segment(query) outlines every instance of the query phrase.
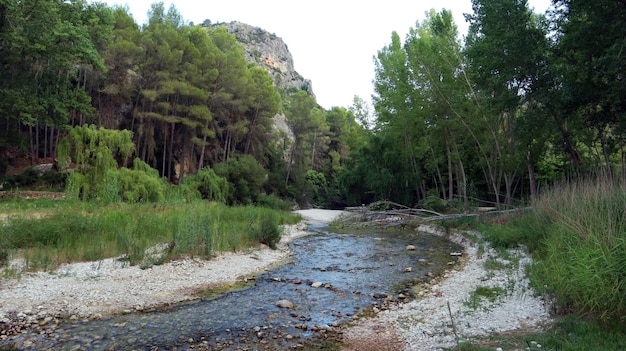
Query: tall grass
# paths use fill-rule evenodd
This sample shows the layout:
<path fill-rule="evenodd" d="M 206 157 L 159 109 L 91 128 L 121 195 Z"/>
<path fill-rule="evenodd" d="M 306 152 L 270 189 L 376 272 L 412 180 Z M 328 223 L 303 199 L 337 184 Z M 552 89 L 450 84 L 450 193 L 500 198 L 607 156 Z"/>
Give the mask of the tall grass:
<path fill-rule="evenodd" d="M 274 247 L 280 238 L 280 225 L 297 222 L 300 217 L 291 213 L 256 207 L 230 207 L 205 201 L 198 201 L 193 203 L 132 205 L 122 204 L 102 207 L 86 206 L 77 202 L 73 206 L 59 202 L 59 207 L 45 206 L 45 214 L 31 216 L 29 210 L 23 210 L 8 217 L 0 235 L 0 251 L 9 252 L 12 257 L 18 255 L 24 258 L 30 270 L 47 270 L 56 268 L 60 264 L 81 261 L 90 261 L 120 256 L 134 264 L 144 261 L 150 248 L 160 245 L 162 249 L 156 263 L 185 256 L 209 258 L 218 252 L 230 250 L 236 251 L 261 243 Z"/>
<path fill-rule="evenodd" d="M 616 320 L 626 321 L 626 189 L 624 184 L 611 181 L 605 177 L 600 179 L 569 182 L 545 192 L 533 205 L 534 211 L 525 221 L 530 224 L 530 230 L 543 235 L 542 244 L 537 253 L 539 258 L 531 271 L 531 278 L 535 285 L 541 292 L 553 294 L 559 304 L 564 307 L 605 321 Z"/>

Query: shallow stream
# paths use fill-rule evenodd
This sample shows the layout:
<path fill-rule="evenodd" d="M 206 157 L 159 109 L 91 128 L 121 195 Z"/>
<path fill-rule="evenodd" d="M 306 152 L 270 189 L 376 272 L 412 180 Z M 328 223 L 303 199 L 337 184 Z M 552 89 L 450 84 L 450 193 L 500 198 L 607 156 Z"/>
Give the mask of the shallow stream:
<path fill-rule="evenodd" d="M 231 291 L 216 297 L 183 304 L 154 312 L 134 313 L 96 321 L 67 323 L 50 335 L 44 336 L 25 334 L 19 342 L 33 345 L 28 349 L 47 350 L 183 350 L 193 349 L 226 350 L 287 350 L 297 348 L 310 339 L 318 337 L 375 306 L 383 307 L 387 303 L 411 297 L 411 285 L 427 280 L 427 276 L 437 274 L 457 259 L 449 254 L 463 249 L 439 236 L 404 231 L 337 234 L 320 228 L 310 227 L 314 234 L 295 240 L 290 244 L 294 254 L 290 262 L 257 276 L 253 283 L 241 290 Z M 280 308 L 275 303 L 281 300 L 287 300 L 293 304 L 294 308 Z M 407 250 L 407 245 L 415 246 L 415 250 Z"/>

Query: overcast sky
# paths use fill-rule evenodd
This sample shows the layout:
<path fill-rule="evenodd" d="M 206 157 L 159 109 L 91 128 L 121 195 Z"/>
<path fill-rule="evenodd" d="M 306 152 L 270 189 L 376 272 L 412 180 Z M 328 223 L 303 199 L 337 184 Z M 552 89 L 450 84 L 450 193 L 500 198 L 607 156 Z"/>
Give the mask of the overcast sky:
<path fill-rule="evenodd" d="M 468 26 L 463 17 L 463 13 L 471 13 L 471 0 L 439 0 L 435 1 L 411 0 L 360 1 L 354 0 L 327 0 L 305 1 L 283 0 L 176 0 L 175 5 L 185 20 L 199 24 L 208 18 L 212 23 L 236 21 L 259 27 L 282 38 L 292 54 L 296 71 L 306 78 L 311 80 L 318 103 L 325 108 L 336 106 L 349 107 L 355 94 L 370 103 L 373 90 L 374 67 L 373 58 L 385 45 L 390 44 L 392 31 L 396 31 L 403 40 L 411 27 L 424 20 L 426 12 L 432 8 L 439 12 L 443 8 L 451 10 L 460 33 L 465 36 Z M 104 0 L 110 5 L 128 5 L 131 13 L 140 25 L 146 23 L 147 13 L 154 0 Z M 530 7 L 541 13 L 548 8 L 550 0 L 529 0 Z M 173 1 L 163 1 L 167 10 Z"/>

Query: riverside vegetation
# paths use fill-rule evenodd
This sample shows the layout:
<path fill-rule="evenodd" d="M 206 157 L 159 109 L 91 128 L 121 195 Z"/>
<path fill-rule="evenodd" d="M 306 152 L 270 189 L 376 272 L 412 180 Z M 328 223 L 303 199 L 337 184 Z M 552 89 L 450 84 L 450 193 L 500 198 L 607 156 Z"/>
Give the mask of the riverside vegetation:
<path fill-rule="evenodd" d="M 245 206 L 229 207 L 222 204 L 205 201 L 181 202 L 150 204 L 129 204 L 119 203 L 103 205 L 92 202 L 36 200 L 14 200 L 0 204 L 1 212 L 9 212 L 0 240 L 0 260 L 4 266 L 14 257 L 23 258 L 23 265 L 18 269 L 5 269 L 4 274 L 14 275 L 26 270 L 53 270 L 60 264 L 84 261 L 95 261 L 110 257 L 118 257 L 132 264 L 140 264 L 145 267 L 186 256 L 210 258 L 219 252 L 240 250 L 262 243 L 274 248 L 280 238 L 282 224 L 292 224 L 300 220 L 300 216 L 287 212 L 261 207 Z M 150 252 L 155 247 L 161 248 L 156 252 Z"/>
<path fill-rule="evenodd" d="M 626 190 L 624 182 L 613 181 L 606 176 L 599 179 L 567 182 L 546 191 L 533 202 L 532 209 L 524 213 L 501 217 L 497 220 L 464 219 L 450 225 L 482 232 L 486 241 L 505 255 L 508 249 L 525 246 L 533 257 L 535 263 L 529 268 L 529 279 L 537 292 L 551 298 L 554 308 L 555 322 L 545 332 L 529 334 L 525 333 L 510 333 L 491 336 L 478 342 L 461 344 L 458 349 L 465 350 L 492 350 L 497 346 L 505 349 L 523 347 L 527 350 L 621 350 L 626 348 Z M 489 269 L 497 269 L 498 264 L 488 259 Z M 491 295 L 496 292 L 476 291 L 476 295 Z"/>

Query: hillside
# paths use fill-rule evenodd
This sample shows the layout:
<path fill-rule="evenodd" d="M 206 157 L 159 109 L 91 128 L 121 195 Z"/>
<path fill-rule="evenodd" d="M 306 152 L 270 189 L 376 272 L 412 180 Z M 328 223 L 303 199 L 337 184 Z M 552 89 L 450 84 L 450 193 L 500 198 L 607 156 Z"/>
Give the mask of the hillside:
<path fill-rule="evenodd" d="M 226 27 L 229 33 L 233 34 L 244 47 L 246 59 L 250 62 L 254 63 L 266 69 L 272 78 L 276 87 L 280 90 L 288 92 L 294 92 L 298 90 L 302 90 L 307 92 L 314 97 L 312 82 L 301 75 L 295 70 L 293 58 L 286 43 L 281 38 L 258 27 L 255 27 L 241 22 L 233 21 L 235 22 L 217 24 L 214 26 L 222 26 Z"/>

